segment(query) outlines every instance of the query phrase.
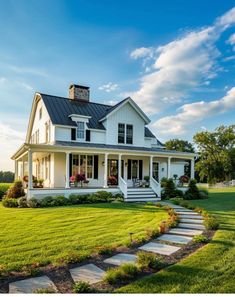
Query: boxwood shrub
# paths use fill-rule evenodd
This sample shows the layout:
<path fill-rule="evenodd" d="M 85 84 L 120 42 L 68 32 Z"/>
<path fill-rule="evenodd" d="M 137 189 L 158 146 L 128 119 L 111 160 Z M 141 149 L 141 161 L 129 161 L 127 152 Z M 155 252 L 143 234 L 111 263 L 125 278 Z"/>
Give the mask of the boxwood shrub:
<path fill-rule="evenodd" d="M 3 197 L 11 186 L 13 184 L 7 183 L 0 183 L 0 201 L 1 201 Z"/>

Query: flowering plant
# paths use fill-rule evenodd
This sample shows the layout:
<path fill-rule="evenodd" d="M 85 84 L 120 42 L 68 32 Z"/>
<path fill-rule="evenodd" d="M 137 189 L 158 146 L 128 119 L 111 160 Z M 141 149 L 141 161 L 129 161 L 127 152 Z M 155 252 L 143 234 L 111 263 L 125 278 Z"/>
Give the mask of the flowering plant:
<path fill-rule="evenodd" d="M 183 184 L 184 183 L 188 183 L 189 181 L 189 180 L 188 176 L 184 175 L 183 175 L 179 178 L 181 183 Z"/>
<path fill-rule="evenodd" d="M 70 178 L 70 182 L 73 183 L 76 181 L 76 177 L 75 176 L 71 176 Z"/>
<path fill-rule="evenodd" d="M 109 176 L 108 179 L 108 183 L 111 185 L 117 185 L 117 178 L 114 176 Z"/>

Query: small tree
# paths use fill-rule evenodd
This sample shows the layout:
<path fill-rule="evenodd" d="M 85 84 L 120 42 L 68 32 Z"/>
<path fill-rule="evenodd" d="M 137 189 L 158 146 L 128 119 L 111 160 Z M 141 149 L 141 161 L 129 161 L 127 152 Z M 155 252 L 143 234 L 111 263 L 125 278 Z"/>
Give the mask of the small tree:
<path fill-rule="evenodd" d="M 12 186 L 11 186 L 7 192 L 6 197 L 9 198 L 19 198 L 23 196 L 25 196 L 25 191 L 24 193 L 23 185 L 22 181 L 18 180 L 16 180 Z"/>
<path fill-rule="evenodd" d="M 165 185 L 164 189 L 163 198 L 171 198 L 175 197 L 175 195 L 176 187 L 174 182 L 172 178 L 169 179 L 168 178 L 165 182 Z"/>
<path fill-rule="evenodd" d="M 195 179 L 191 179 L 188 186 L 188 190 L 185 193 L 185 194 L 184 198 L 188 200 L 199 199 L 201 198 L 199 190 L 196 184 L 197 183 Z"/>

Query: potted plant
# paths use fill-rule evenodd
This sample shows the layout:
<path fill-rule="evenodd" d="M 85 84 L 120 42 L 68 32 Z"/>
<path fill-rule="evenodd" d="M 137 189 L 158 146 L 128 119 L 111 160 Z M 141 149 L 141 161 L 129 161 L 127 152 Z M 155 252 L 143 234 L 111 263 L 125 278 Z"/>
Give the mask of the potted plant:
<path fill-rule="evenodd" d="M 36 188 L 37 188 L 37 184 L 38 182 L 37 178 L 33 176 L 33 187 Z"/>
<path fill-rule="evenodd" d="M 70 186 L 75 186 L 73 187 L 78 186 L 74 183 L 78 183 L 76 181 L 76 177 L 75 176 L 71 176 L 70 179 Z"/>
<path fill-rule="evenodd" d="M 43 188 L 43 185 L 44 179 L 38 179 L 38 186 L 39 188 Z"/>
<path fill-rule="evenodd" d="M 150 177 L 148 176 L 144 176 L 145 184 L 142 186 L 147 187 L 149 187 L 149 183 Z"/>
<path fill-rule="evenodd" d="M 117 178 L 114 176 L 109 176 L 108 179 L 108 185 L 115 186 L 113 185 L 117 185 Z"/>
<path fill-rule="evenodd" d="M 86 180 L 85 175 L 86 174 L 77 174 L 76 176 L 76 180 L 79 184 L 80 181 L 81 188 L 83 186 L 83 182 Z"/>

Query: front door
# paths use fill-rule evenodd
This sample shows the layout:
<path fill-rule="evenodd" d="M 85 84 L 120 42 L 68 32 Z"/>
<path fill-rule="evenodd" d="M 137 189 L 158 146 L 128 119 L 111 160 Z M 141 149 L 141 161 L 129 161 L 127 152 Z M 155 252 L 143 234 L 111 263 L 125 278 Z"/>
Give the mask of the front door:
<path fill-rule="evenodd" d="M 110 159 L 108 161 L 108 184 L 111 185 L 118 185 L 118 160 Z"/>

